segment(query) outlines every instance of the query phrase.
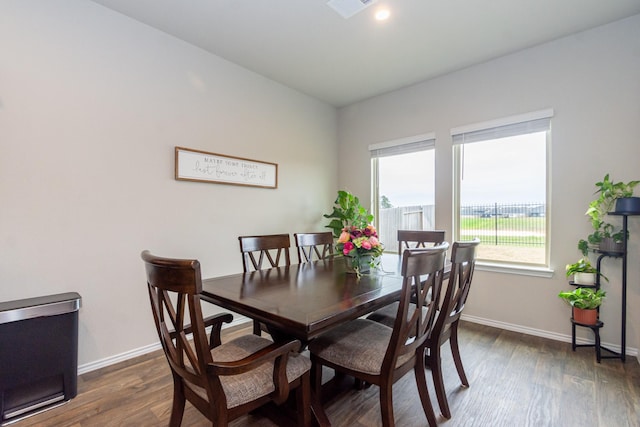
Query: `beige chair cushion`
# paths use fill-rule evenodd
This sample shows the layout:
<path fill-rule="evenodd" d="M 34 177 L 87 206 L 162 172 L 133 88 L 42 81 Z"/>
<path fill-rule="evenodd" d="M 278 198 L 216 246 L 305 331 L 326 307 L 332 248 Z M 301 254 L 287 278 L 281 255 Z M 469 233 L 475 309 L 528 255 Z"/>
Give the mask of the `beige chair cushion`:
<path fill-rule="evenodd" d="M 237 375 L 219 377 L 227 399 L 227 407 L 232 408 L 244 404 L 271 393 L 276 389 L 273 383 L 273 363 L 266 363 L 249 372 Z M 240 360 L 273 343 L 268 339 L 254 335 L 245 335 L 212 349 L 211 353 L 214 361 L 227 362 Z M 311 363 L 308 358 L 293 352 L 289 356 L 286 371 L 288 381 L 291 382 L 298 378 L 310 369 Z M 191 388 L 207 400 L 205 390 L 190 384 Z"/>
<path fill-rule="evenodd" d="M 365 319 L 356 319 L 330 330 L 312 341 L 309 345 L 310 352 L 331 363 L 353 370 L 375 375 L 380 374 L 382 364 L 392 333 L 392 329 L 380 323 Z M 395 366 L 399 366 L 410 358 L 413 354 L 407 354 L 399 357 Z"/>

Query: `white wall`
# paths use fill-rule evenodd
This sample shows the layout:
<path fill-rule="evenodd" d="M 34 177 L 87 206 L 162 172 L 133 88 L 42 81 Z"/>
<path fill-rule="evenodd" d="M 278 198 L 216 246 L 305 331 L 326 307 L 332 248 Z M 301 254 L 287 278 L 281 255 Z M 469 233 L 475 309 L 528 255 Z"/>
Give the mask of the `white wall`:
<path fill-rule="evenodd" d="M 163 256 L 199 258 L 205 277 L 242 271 L 237 235 L 319 230 L 325 222 L 321 215 L 332 207 L 337 183 L 336 109 L 282 86 L 160 32 L 90 2 L 78 0 L 2 0 L 0 8 L 0 301 L 74 291 L 81 293 L 79 364 L 88 364 L 157 342 L 148 300 L 140 253 L 144 248 Z M 177 181 L 173 177 L 175 145 L 277 163 L 280 169 L 277 190 Z"/>
<path fill-rule="evenodd" d="M 548 335 L 566 336 L 570 334 L 569 309 L 556 296 L 560 290 L 568 289 L 563 267 L 581 256 L 576 247 L 577 241 L 590 233 L 590 225 L 584 214 L 595 189 L 594 184 L 609 172 L 615 180 L 626 181 L 640 178 L 640 15 L 523 51 L 340 109 L 339 114 L 339 184 L 366 199 L 370 191 L 370 164 L 367 151 L 368 144 L 431 132 L 436 132 L 436 226 L 452 232 L 452 154 L 450 128 L 553 107 L 551 158 L 551 266 L 555 271 L 553 278 L 548 279 L 477 271 L 466 314 L 494 322 L 502 322 L 512 327 L 529 328 Z M 636 349 L 640 346 L 640 312 L 634 308 L 640 303 L 640 218 L 629 218 L 631 237 L 629 244 L 627 346 Z M 607 342 L 620 345 L 620 260 L 605 260 L 605 269 L 611 283 L 604 285 L 610 296 L 601 310 L 606 325 L 601 336 Z"/>

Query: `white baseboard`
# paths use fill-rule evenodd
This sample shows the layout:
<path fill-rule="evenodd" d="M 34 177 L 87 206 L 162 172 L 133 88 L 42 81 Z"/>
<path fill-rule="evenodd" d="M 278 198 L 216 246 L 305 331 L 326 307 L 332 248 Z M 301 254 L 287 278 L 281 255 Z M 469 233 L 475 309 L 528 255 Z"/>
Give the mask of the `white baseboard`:
<path fill-rule="evenodd" d="M 112 365 L 121 362 L 159 350 L 162 348 L 160 342 L 158 342 L 106 358 L 80 365 L 78 368 L 78 375 L 79 375 Z M 251 320 L 243 316 L 239 316 L 239 318 L 235 319 L 229 324 L 224 326 L 223 329 L 231 328 L 231 327 L 243 325 Z"/>
<path fill-rule="evenodd" d="M 463 314 L 461 318 L 466 321 L 511 331 L 558 341 L 571 343 L 571 335 L 561 334 L 546 331 L 498 321 Z M 156 343 L 96 361 L 78 366 L 78 375 L 93 371 L 108 366 L 161 349 L 161 344 L 157 341 Z M 246 324 L 250 320 L 245 317 L 236 319 L 223 329 Z M 602 346 L 618 352 L 620 351 L 620 346 L 612 343 L 602 343 Z M 638 357 L 638 349 L 626 347 L 626 355 Z M 577 344 L 586 344 L 590 341 L 577 337 Z"/>
<path fill-rule="evenodd" d="M 571 335 L 555 333 L 538 329 L 492 320 L 463 314 L 460 319 L 467 321 L 506 330 L 549 339 L 559 341 L 571 343 Z M 602 342 L 601 346 L 620 353 L 621 348 L 619 344 L 607 343 Z M 638 348 L 631 348 L 627 346 L 626 349 L 626 355 L 638 357 Z M 576 339 L 576 344 L 588 344 L 594 342 L 578 337 Z"/>

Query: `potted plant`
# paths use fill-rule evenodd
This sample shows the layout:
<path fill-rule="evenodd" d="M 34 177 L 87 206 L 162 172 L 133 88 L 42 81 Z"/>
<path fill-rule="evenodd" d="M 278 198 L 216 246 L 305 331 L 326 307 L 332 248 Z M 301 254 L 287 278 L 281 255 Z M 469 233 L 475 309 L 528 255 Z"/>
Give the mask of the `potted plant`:
<path fill-rule="evenodd" d="M 598 316 L 597 308 L 601 305 L 606 294 L 602 289 L 582 288 L 577 288 L 572 291 L 564 291 L 559 293 L 558 296 L 572 306 L 573 310 L 573 318 L 575 322 L 588 325 L 596 325 Z"/>
<path fill-rule="evenodd" d="M 336 246 L 337 252 L 345 257 L 347 271 L 356 273 L 359 278 L 362 273 L 379 264 L 379 258 L 382 254 L 383 247 L 379 240 L 375 227 L 370 224 L 374 218 L 364 207 L 360 205 L 359 200 L 356 196 L 346 191 L 340 190 L 334 204 L 333 212 L 323 216 L 332 220 L 326 227 L 332 229 L 337 242 Z"/>
<path fill-rule="evenodd" d="M 332 220 L 326 227 L 332 229 L 334 238 L 339 238 L 344 228 L 350 226 L 354 226 L 358 228 L 364 228 L 373 221 L 373 216 L 360 203 L 358 197 L 347 191 L 340 190 L 334 204 L 333 213 L 322 215 Z"/>
<path fill-rule="evenodd" d="M 594 193 L 599 196 L 590 203 L 586 214 L 590 219 L 594 232 L 590 234 L 587 238 L 579 241 L 578 246 L 579 250 L 586 256 L 591 245 L 595 246 L 605 252 L 622 252 L 622 247 L 623 239 L 628 238 L 624 234 L 622 230 L 618 230 L 611 224 L 605 221 L 606 215 L 613 210 L 618 200 L 632 197 L 634 189 L 640 181 L 631 181 L 627 183 L 621 182 L 613 182 L 610 178 L 609 174 L 606 174 L 603 180 L 596 183 L 597 191 Z M 628 209 L 628 204 L 623 204 L 621 209 Z"/>
<path fill-rule="evenodd" d="M 598 270 L 593 266 L 591 264 L 588 258 L 583 257 L 575 263 L 566 265 L 566 276 L 569 277 L 573 275 L 573 281 L 575 284 L 586 285 L 593 285 L 596 280 L 596 275 L 599 274 L 606 280 L 608 280 L 605 276 L 598 272 Z"/>
<path fill-rule="evenodd" d="M 558 296 L 567 302 L 573 309 L 573 320 L 578 323 L 581 323 L 585 325 L 595 325 L 598 321 L 598 308 L 602 303 L 606 294 L 602 289 L 581 288 L 577 288 L 572 291 L 564 291 L 559 293 Z"/>

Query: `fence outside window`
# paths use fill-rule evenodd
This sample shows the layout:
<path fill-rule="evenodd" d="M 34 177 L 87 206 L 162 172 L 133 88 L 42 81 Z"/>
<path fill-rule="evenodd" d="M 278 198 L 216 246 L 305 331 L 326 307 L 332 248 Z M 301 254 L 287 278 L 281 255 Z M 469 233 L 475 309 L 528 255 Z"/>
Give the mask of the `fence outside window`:
<path fill-rule="evenodd" d="M 460 208 L 460 240 L 470 240 L 478 236 L 484 245 L 544 248 L 546 236 L 546 205 L 541 203 L 518 203 L 506 204 L 495 203 L 491 204 L 465 205 Z M 417 230 L 434 230 L 434 205 L 418 205 L 420 206 L 397 207 L 384 209 L 380 209 L 379 227 L 378 231 L 385 245 L 385 250 L 393 252 L 398 250 L 396 239 L 398 229 Z"/>
<path fill-rule="evenodd" d="M 460 224 L 460 240 L 472 239 L 476 237 L 480 238 L 482 243 L 489 245 L 504 246 L 517 246 L 544 247 L 546 235 L 546 205 L 537 203 L 501 204 L 495 203 L 491 205 L 468 205 L 461 207 Z"/>

